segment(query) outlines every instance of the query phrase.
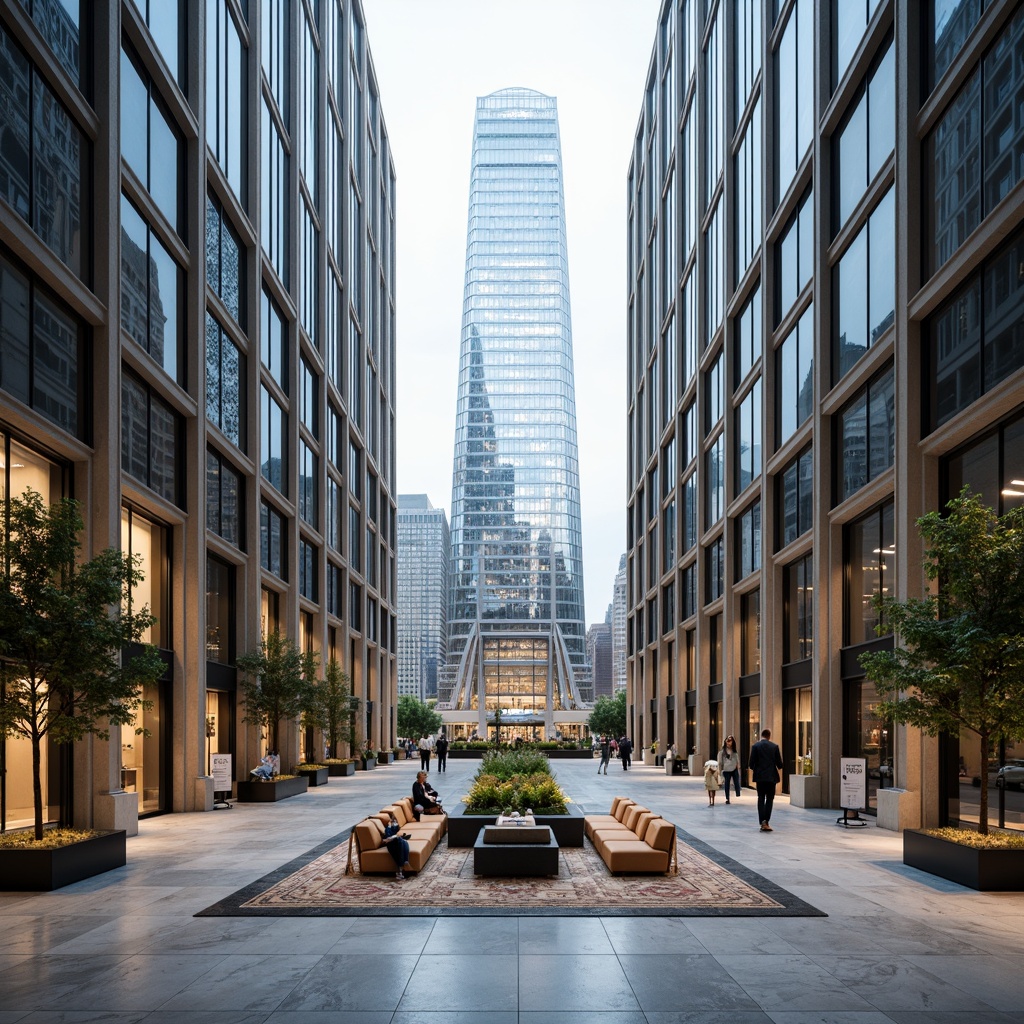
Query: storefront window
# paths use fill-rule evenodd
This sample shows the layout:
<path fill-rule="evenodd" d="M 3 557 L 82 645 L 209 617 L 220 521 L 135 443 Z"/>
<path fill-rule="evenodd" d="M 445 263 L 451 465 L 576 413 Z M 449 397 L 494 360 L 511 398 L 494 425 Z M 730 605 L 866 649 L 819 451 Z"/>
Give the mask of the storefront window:
<path fill-rule="evenodd" d="M 137 567 L 143 576 L 131 593 L 132 610 L 137 613 L 146 606 L 157 621 L 142 634 L 141 641 L 165 650 L 171 647 L 169 614 L 170 610 L 168 554 L 166 532 L 164 528 L 143 518 L 131 509 L 124 508 L 121 517 L 121 544 L 123 553 L 137 559 Z"/>
<path fill-rule="evenodd" d="M 813 761 L 812 738 L 812 691 L 810 686 L 783 691 L 784 732 L 782 746 L 782 754 L 785 765 L 784 774 L 815 774 Z"/>
<path fill-rule="evenodd" d="M 847 682 L 846 695 L 846 735 L 844 747 L 847 757 L 862 757 L 866 760 L 867 776 L 866 810 L 873 813 L 877 812 L 877 793 L 879 789 L 893 786 L 894 746 L 896 733 L 878 715 L 877 710 L 880 699 L 874 684 L 864 680 Z"/>

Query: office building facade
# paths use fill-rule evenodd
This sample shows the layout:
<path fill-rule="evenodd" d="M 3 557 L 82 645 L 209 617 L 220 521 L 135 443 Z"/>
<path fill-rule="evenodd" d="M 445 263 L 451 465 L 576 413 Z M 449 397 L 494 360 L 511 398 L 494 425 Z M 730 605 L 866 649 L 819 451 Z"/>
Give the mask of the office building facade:
<path fill-rule="evenodd" d="M 3 106 L 0 182 L 0 431 L 4 496 L 32 487 L 49 500 L 68 495 L 82 503 L 86 555 L 112 545 L 141 558 L 146 580 L 136 595 L 157 617 L 149 638 L 167 665 L 134 732 L 82 742 L 68 760 L 46 747 L 47 817 L 87 825 L 137 828 L 137 815 L 211 807 L 210 753 L 232 753 L 235 778 L 244 778 L 266 748 L 257 728 L 243 721 L 234 660 L 275 629 L 342 666 L 362 703 L 356 731 L 375 745 L 393 739 L 395 690 L 394 311 L 394 173 L 359 1 L 95 3 L 29 1 L 0 5 Z M 24 744 L 9 737 L 0 749 L 6 774 L 6 828 L 23 823 L 32 801 Z M 280 752 L 284 768 L 320 745 L 291 723 Z"/>
<path fill-rule="evenodd" d="M 916 520 L 969 485 L 1002 511 L 1024 499 L 1011 481 L 1024 479 L 1024 279 L 1021 269 L 1024 124 L 1015 112 L 1023 85 L 1024 12 L 1014 3 L 783 2 L 674 0 L 663 4 L 629 174 L 629 477 L 628 557 L 630 714 L 636 742 L 714 755 L 726 733 L 736 734 L 744 755 L 763 726 L 773 729 L 786 761 L 783 786 L 799 804 L 838 806 L 840 756 L 865 757 L 869 774 L 867 809 L 890 827 L 977 817 L 973 744 L 888 726 L 875 714 L 879 697 L 859 666 L 859 654 L 894 642 L 877 634 L 873 595 L 920 596 L 924 585 Z M 1020 815 L 994 800 L 992 821 L 1020 828 Z"/>
<path fill-rule="evenodd" d="M 500 707 L 513 709 L 532 730 L 558 731 L 552 714 L 582 705 L 578 684 L 586 665 L 581 529 L 572 343 L 560 143 L 555 99 L 527 89 L 506 89 L 478 99 L 474 129 L 464 303 L 453 475 L 451 592 L 449 610 L 449 659 L 443 703 L 485 735 L 487 716 Z"/>
<path fill-rule="evenodd" d="M 438 698 L 438 679 L 447 659 L 447 613 L 450 547 L 450 532 L 445 510 L 434 508 L 426 494 L 400 495 L 398 499 L 397 526 L 397 645 L 398 695 L 409 694 L 423 701 Z"/>
<path fill-rule="evenodd" d="M 627 559 L 625 553 L 621 558 L 619 567 L 614 580 L 611 618 L 612 632 L 612 686 L 614 692 L 625 688 L 627 684 L 627 666 L 628 644 L 627 630 L 628 624 L 628 599 L 626 565 Z"/>
<path fill-rule="evenodd" d="M 591 702 L 603 696 L 609 697 L 613 695 L 612 674 L 612 628 L 610 623 L 595 623 L 590 626 L 587 633 L 587 657 L 590 668 L 589 688 L 586 695 Z"/>

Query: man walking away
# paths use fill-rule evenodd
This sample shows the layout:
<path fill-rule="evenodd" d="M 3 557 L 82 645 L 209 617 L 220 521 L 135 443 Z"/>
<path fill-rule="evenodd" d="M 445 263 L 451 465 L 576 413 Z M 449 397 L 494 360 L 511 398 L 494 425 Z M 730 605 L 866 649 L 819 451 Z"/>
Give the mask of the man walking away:
<path fill-rule="evenodd" d="M 418 747 L 419 747 L 421 762 L 421 769 L 425 771 L 429 771 L 429 767 L 432 745 L 430 738 L 424 734 L 419 742 Z"/>
<path fill-rule="evenodd" d="M 599 764 L 598 773 L 600 774 L 602 769 L 607 776 L 607 770 L 611 754 L 611 746 L 609 738 L 604 734 L 601 738 L 600 753 L 601 751 L 601 759 Z"/>
<path fill-rule="evenodd" d="M 438 738 L 435 744 L 435 750 L 437 758 L 438 772 L 446 772 L 446 761 L 449 744 L 446 736 L 443 732 Z"/>
<path fill-rule="evenodd" d="M 761 732 L 761 739 L 751 747 L 748 765 L 756 786 L 759 823 L 762 832 L 773 832 L 770 822 L 777 782 L 781 779 L 778 771 L 784 767 L 779 746 L 771 741 L 771 731 L 766 729 Z"/>
<path fill-rule="evenodd" d="M 622 764 L 623 770 L 628 770 L 631 764 L 632 743 L 628 736 L 624 735 L 619 741 L 619 751 Z"/>

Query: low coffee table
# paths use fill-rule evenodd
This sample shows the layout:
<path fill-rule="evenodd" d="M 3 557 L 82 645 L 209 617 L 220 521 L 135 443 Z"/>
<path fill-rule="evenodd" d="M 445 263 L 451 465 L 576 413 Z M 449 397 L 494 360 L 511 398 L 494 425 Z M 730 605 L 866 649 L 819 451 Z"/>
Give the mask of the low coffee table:
<path fill-rule="evenodd" d="M 489 877 L 519 877 L 557 875 L 559 846 L 549 827 L 532 825 L 497 825 L 483 827 L 478 834 L 474 847 L 474 874 Z"/>

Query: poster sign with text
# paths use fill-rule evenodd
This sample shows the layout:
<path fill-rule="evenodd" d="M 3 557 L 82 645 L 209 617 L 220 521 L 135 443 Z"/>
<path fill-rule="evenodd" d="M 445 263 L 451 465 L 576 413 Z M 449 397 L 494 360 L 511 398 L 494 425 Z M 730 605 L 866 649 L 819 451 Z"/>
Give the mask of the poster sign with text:
<path fill-rule="evenodd" d="M 840 759 L 840 808 L 855 810 L 866 809 L 866 758 L 849 758 L 845 757 Z"/>
<path fill-rule="evenodd" d="M 232 755 L 228 753 L 213 753 L 211 757 L 211 771 L 214 781 L 214 793 L 232 792 Z"/>

